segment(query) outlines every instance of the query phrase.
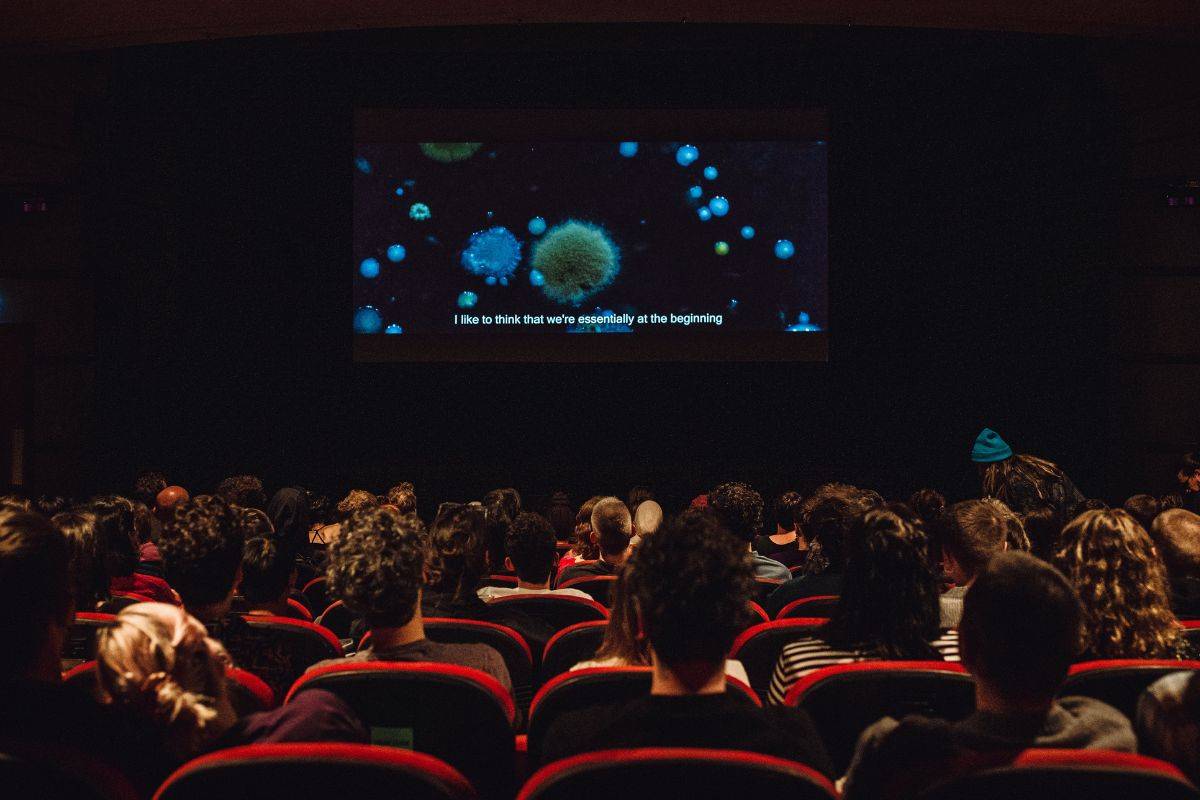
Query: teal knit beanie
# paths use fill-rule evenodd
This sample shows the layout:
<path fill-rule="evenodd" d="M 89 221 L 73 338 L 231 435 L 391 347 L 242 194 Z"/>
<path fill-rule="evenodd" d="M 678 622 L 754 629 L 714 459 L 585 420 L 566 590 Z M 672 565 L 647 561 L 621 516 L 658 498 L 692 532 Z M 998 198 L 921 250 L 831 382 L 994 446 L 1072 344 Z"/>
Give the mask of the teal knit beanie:
<path fill-rule="evenodd" d="M 1009 445 L 994 431 L 985 427 L 976 438 L 971 453 L 971 461 L 978 463 L 991 463 L 1005 460 L 1012 456 L 1013 452 Z"/>

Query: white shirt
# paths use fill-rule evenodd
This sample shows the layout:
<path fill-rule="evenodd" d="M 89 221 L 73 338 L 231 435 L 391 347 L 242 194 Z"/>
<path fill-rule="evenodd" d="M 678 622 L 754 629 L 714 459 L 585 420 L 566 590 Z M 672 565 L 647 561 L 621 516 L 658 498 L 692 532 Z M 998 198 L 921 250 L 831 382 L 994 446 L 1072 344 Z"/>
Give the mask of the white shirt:
<path fill-rule="evenodd" d="M 614 657 L 605 659 L 594 659 L 580 662 L 571 667 L 571 671 L 589 668 L 629 666 L 620 659 Z M 725 675 L 740 681 L 748 686 L 749 680 L 743 664 L 737 660 L 725 660 Z"/>
<path fill-rule="evenodd" d="M 477 591 L 478 596 L 487 603 L 496 598 L 524 594 L 547 594 L 559 596 L 566 596 L 592 599 L 590 595 L 580 590 L 571 588 L 561 589 L 535 589 L 516 587 L 506 587 L 484 586 Z"/>

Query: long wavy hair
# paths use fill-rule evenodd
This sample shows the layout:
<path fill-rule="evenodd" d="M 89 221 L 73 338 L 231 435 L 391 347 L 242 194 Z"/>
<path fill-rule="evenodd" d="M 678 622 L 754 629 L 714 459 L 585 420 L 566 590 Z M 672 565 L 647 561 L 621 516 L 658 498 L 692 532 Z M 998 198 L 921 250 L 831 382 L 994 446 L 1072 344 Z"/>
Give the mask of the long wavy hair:
<path fill-rule="evenodd" d="M 1153 548 L 1150 537 L 1127 512 L 1119 509 L 1087 511 L 1063 528 L 1053 562 L 1075 587 L 1084 609 L 1083 649 L 1091 658 L 1175 658 L 1180 654 L 1183 641 L 1179 625 L 1170 608 L 1166 569 Z"/>
<path fill-rule="evenodd" d="M 649 643 L 645 638 L 638 639 L 636 628 L 636 617 L 628 585 L 627 570 L 620 570 L 612 589 L 612 609 L 603 640 L 594 657 L 598 660 L 617 659 L 622 665 L 633 666 L 644 666 L 650 664 Z"/>
<path fill-rule="evenodd" d="M 1012 493 L 1012 488 L 1017 485 L 1025 485 L 1033 487 L 1040 500 L 1052 500 L 1045 493 L 1046 487 L 1053 483 L 1064 481 L 1065 476 L 1061 468 L 1052 462 L 1032 455 L 1018 454 L 1004 460 L 984 465 L 982 471 L 982 496 L 995 498 L 1014 508 L 1015 499 Z"/>

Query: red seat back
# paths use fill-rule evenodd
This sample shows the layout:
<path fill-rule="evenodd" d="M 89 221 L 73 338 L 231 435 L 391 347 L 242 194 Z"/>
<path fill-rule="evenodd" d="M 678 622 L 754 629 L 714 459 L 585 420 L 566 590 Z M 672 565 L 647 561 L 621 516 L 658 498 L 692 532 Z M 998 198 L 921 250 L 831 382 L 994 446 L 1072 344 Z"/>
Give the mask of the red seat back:
<path fill-rule="evenodd" d="M 301 593 L 305 599 L 305 605 L 314 614 L 327 608 L 331 601 L 327 591 L 327 585 L 325 576 L 318 576 L 307 583 L 301 588 Z"/>
<path fill-rule="evenodd" d="M 585 592 L 597 602 L 607 608 L 611 605 L 611 596 L 612 588 L 618 577 L 614 575 L 600 575 L 598 576 L 580 576 L 560 584 L 555 588 L 573 588 Z"/>
<path fill-rule="evenodd" d="M 101 603 L 98 608 L 98 612 L 114 615 L 124 608 L 137 603 L 146 602 L 154 602 L 153 598 L 134 593 L 112 593 L 110 598 Z"/>
<path fill-rule="evenodd" d="M 756 602 L 761 603 L 782 585 L 783 580 L 762 578 L 755 578 L 755 582 L 753 598 Z"/>
<path fill-rule="evenodd" d="M 425 754 L 378 746 L 336 743 L 315 744 L 260 744 L 221 750 L 190 761 L 174 772 L 155 793 L 155 800 L 202 800 L 275 797 L 298 798 L 333 795 L 350 798 L 404 798 L 408 800 L 469 800 L 476 795 L 466 777 L 443 761 Z"/>
<path fill-rule="evenodd" d="M 341 658 L 345 655 L 340 641 L 328 630 L 316 624 L 290 618 L 254 615 L 246 615 L 242 617 L 249 626 L 255 653 L 263 658 L 263 662 L 276 671 L 270 674 L 254 668 L 254 662 L 246 661 L 247 656 L 234 654 L 239 666 L 246 666 L 269 682 L 280 695 L 311 666 L 320 661 L 333 658 Z M 274 659 L 268 657 L 272 653 L 287 655 L 282 664 L 287 668 L 276 668 Z"/>
<path fill-rule="evenodd" d="M 310 610 L 303 603 L 296 599 L 289 597 L 287 601 L 288 606 L 292 609 L 296 617 L 308 622 L 312 622 L 314 618 Z"/>
<path fill-rule="evenodd" d="M 1147 687 L 1158 679 L 1173 672 L 1200 669 L 1200 661 L 1158 660 L 1097 660 L 1073 665 L 1059 692 L 1059 696 L 1080 695 L 1100 700 L 1119 710 L 1131 719 L 1135 717 L 1138 698 Z"/>
<path fill-rule="evenodd" d="M 587 753 L 561 760 L 542 768 L 528 780 L 518 796 L 518 800 L 656 800 L 664 798 L 786 798 L 790 800 L 836 800 L 837 792 L 828 779 L 808 766 L 770 756 L 742 751 L 683 748 L 638 748 Z"/>
<path fill-rule="evenodd" d="M 548 641 L 541 661 L 537 684 L 542 685 L 553 678 L 570 670 L 575 664 L 592 659 L 603 640 L 608 623 L 604 621 L 591 621 L 574 624 L 560 630 Z"/>
<path fill-rule="evenodd" d="M 87 661 L 95 658 L 97 633 L 102 628 L 111 625 L 115 620 L 115 615 L 111 614 L 95 612 L 77 612 L 65 638 L 62 659 L 77 662 Z"/>
<path fill-rule="evenodd" d="M 781 651 L 785 645 L 796 640 L 812 636 L 828 620 L 822 619 L 790 619 L 785 621 L 763 622 L 752 626 L 741 633 L 735 640 L 731 648 L 730 658 L 741 661 L 745 668 L 751 685 L 758 694 L 765 697 L 769 689 L 772 674 Z"/>
<path fill-rule="evenodd" d="M 529 593 L 512 595 L 491 600 L 488 605 L 518 610 L 530 617 L 544 621 L 557 631 L 582 622 L 599 621 L 608 620 L 609 610 L 595 600 L 562 595 Z"/>
<path fill-rule="evenodd" d="M 269 710 L 276 706 L 276 698 L 272 689 L 263 681 L 252 673 L 233 667 L 226 669 L 227 686 L 232 704 L 239 716 Z M 93 660 L 82 663 L 63 674 L 63 682 L 69 685 L 73 685 L 90 694 L 96 690 L 97 682 L 97 662 Z"/>
<path fill-rule="evenodd" d="M 515 706 L 512 698 L 494 678 L 478 670 L 449 664 L 352 661 L 311 670 L 293 685 L 287 700 L 313 687 L 333 692 L 351 706 L 371 731 L 373 743 L 412 749 L 440 758 L 462 772 L 482 792 L 496 796 L 512 789 L 513 770 Z"/>
<path fill-rule="evenodd" d="M 1136 798 L 1153 798 L 1157 800 L 1196 800 L 1197 792 L 1177 768 L 1163 761 L 1139 755 L 1098 750 L 1063 750 L 1031 749 L 1021 753 L 1010 763 L 954 778 L 934 787 L 922 795 L 923 800 L 1015 800 L 1019 798 L 1052 798 L 1056 800 L 1132 800 Z"/>
<path fill-rule="evenodd" d="M 775 619 L 830 617 L 840 601 L 840 597 L 836 595 L 819 595 L 797 599 L 783 606 L 776 615 Z"/>
<path fill-rule="evenodd" d="M 337 600 L 326 607 L 315 620 L 317 624 L 331 631 L 341 642 L 353 638 L 352 626 L 357 617 L 344 605 L 342 600 Z"/>
<path fill-rule="evenodd" d="M 435 642 L 450 644 L 485 644 L 498 651 L 506 664 L 513 687 L 513 696 L 519 708 L 523 711 L 528 709 L 533 693 L 534 659 L 530 646 L 518 632 L 506 626 L 483 621 L 448 618 L 426 618 L 424 622 L 426 637 Z"/>
<path fill-rule="evenodd" d="M 973 679 L 960 664 L 937 661 L 865 661 L 820 669 L 803 677 L 789 689 L 784 704 L 802 708 L 809 713 L 826 746 L 838 775 L 846 772 L 860 733 L 883 716 L 899 719 L 908 714 L 918 714 L 952 720 L 963 719 L 975 710 L 975 688 Z"/>

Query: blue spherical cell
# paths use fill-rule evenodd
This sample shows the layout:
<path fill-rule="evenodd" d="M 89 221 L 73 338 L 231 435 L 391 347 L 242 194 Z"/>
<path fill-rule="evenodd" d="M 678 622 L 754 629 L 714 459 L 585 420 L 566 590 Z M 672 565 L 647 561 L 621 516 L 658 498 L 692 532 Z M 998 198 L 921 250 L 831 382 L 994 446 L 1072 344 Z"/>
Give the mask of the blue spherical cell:
<path fill-rule="evenodd" d="M 795 252 L 794 244 L 789 240 L 785 239 L 780 239 L 775 243 L 774 252 L 777 258 L 784 260 L 791 258 Z"/>
<path fill-rule="evenodd" d="M 713 215 L 710 209 L 706 206 L 705 206 L 698 209 L 697 212 L 698 216 L 701 221 L 707 221 L 711 219 Z"/>
<path fill-rule="evenodd" d="M 428 205 L 418 202 L 410 205 L 409 215 L 411 219 L 419 221 L 428 220 L 431 216 L 431 211 Z"/>
<path fill-rule="evenodd" d="M 714 216 L 721 217 L 725 216 L 729 210 L 729 202 L 724 196 L 715 196 L 709 201 L 708 208 Z"/>
<path fill-rule="evenodd" d="M 378 334 L 383 327 L 383 321 L 380 312 L 372 306 L 368 305 L 356 310 L 354 317 L 353 325 L 355 333 L 364 334 Z"/>
<path fill-rule="evenodd" d="M 393 335 L 402 334 L 403 330 L 401 326 L 396 323 L 392 323 L 387 326 L 385 330 L 385 334 Z"/>
<path fill-rule="evenodd" d="M 699 150 L 695 146 L 688 144 L 679 147 L 676 152 L 676 160 L 679 165 L 686 167 L 693 163 L 699 156 Z"/>
<path fill-rule="evenodd" d="M 715 180 L 718 176 L 718 170 L 714 165 L 710 165 L 704 168 L 703 174 L 706 179 L 711 180 Z"/>
<path fill-rule="evenodd" d="M 619 145 L 619 152 L 622 157 L 630 158 L 636 155 L 638 151 L 638 142 L 621 142 Z"/>
<path fill-rule="evenodd" d="M 741 228 L 740 233 L 743 239 L 749 240 L 753 238 L 755 234 L 755 230 L 752 226 L 746 225 Z"/>
<path fill-rule="evenodd" d="M 544 218 L 540 216 L 534 216 L 528 223 L 527 227 L 530 233 L 534 235 L 540 235 L 544 233 L 547 228 L 547 224 Z"/>
<path fill-rule="evenodd" d="M 398 243 L 396 243 L 388 247 L 386 254 L 389 261 L 396 263 L 403 261 L 406 255 L 406 250 L 404 246 Z"/>
<path fill-rule="evenodd" d="M 404 186 L 398 186 L 395 190 L 394 194 L 399 197 L 404 195 Z"/>
<path fill-rule="evenodd" d="M 380 272 L 380 264 L 378 260 L 374 258 L 366 258 L 360 263 L 359 270 L 361 275 L 365 278 L 372 279 L 378 276 Z"/>
<path fill-rule="evenodd" d="M 362 174 L 370 174 L 372 171 L 372 167 L 369 161 L 364 157 L 360 156 L 355 159 L 355 166 Z"/>
<path fill-rule="evenodd" d="M 506 279 L 515 272 L 521 257 L 521 244 L 507 228 L 498 226 L 472 234 L 466 247 L 462 252 L 461 264 L 470 273 L 483 277 L 488 285 L 494 285 L 502 278 Z"/>
<path fill-rule="evenodd" d="M 808 324 L 811 320 L 810 315 L 806 312 L 800 312 L 797 318 L 797 322 L 801 324 Z"/>
<path fill-rule="evenodd" d="M 530 285 L 537 287 L 543 286 L 545 283 L 545 277 L 538 269 L 531 269 L 529 276 Z"/>
<path fill-rule="evenodd" d="M 464 291 L 457 297 L 457 306 L 462 309 L 467 309 L 472 308 L 478 303 L 478 296 L 475 292 L 469 291 Z"/>
<path fill-rule="evenodd" d="M 696 185 L 689 188 L 688 192 L 689 196 L 694 199 L 699 199 L 702 195 L 703 191 L 701 186 Z"/>

